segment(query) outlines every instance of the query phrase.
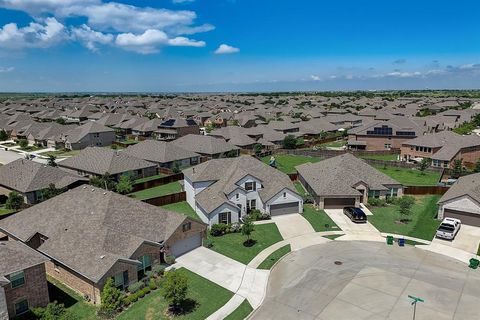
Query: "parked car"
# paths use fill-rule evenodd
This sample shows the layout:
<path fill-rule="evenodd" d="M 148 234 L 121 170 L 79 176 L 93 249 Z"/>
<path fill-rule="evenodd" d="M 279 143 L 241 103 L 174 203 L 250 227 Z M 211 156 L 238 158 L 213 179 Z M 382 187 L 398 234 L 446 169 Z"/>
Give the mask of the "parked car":
<path fill-rule="evenodd" d="M 348 217 L 349 217 L 352 222 L 361 223 L 366 223 L 367 221 L 367 217 L 365 213 L 364 213 L 362 209 L 354 207 L 345 207 L 343 210 L 344 214 Z"/>
<path fill-rule="evenodd" d="M 436 237 L 449 240 L 453 240 L 460 229 L 461 225 L 461 221 L 459 219 L 451 218 L 445 218 L 442 222 L 438 228 L 436 233 Z"/>

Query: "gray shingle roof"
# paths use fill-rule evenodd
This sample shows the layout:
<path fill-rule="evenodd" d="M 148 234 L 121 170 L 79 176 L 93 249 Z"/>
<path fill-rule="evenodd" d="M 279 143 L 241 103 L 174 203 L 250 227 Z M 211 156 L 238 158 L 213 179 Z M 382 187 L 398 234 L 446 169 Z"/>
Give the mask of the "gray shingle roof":
<path fill-rule="evenodd" d="M 68 142 L 73 143 L 75 143 L 81 140 L 82 138 L 91 133 L 114 132 L 114 130 L 105 126 L 92 121 L 90 121 L 85 124 L 80 126 L 65 134 L 65 138 Z"/>
<path fill-rule="evenodd" d="M 461 177 L 455 184 L 451 186 L 447 192 L 442 196 L 438 203 L 442 203 L 453 199 L 459 197 L 467 195 L 476 201 L 480 203 L 480 173 L 475 173 L 477 174 L 473 174 Z"/>
<path fill-rule="evenodd" d="M 189 134 L 173 141 L 172 143 L 184 149 L 201 154 L 212 155 L 216 154 L 223 153 L 233 150 L 238 150 L 238 147 L 225 141 L 223 138 L 219 138 L 210 136 Z"/>
<path fill-rule="evenodd" d="M 190 151 L 184 149 L 176 145 L 169 142 L 158 141 L 152 140 L 146 140 L 134 145 L 132 145 L 122 151 L 122 153 L 138 158 L 157 163 L 167 163 L 178 160 L 187 159 L 200 156 L 197 153 Z"/>
<path fill-rule="evenodd" d="M 5 276 L 18 271 L 41 264 L 49 260 L 46 257 L 32 249 L 26 245 L 21 242 L 13 240 L 7 241 L 0 241 L 0 277 Z"/>

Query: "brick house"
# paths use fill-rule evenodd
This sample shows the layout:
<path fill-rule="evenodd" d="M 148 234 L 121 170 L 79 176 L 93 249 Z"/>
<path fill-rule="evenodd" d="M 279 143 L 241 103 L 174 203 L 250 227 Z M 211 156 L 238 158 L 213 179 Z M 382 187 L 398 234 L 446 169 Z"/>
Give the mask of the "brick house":
<path fill-rule="evenodd" d="M 0 231 L 22 242 L 51 258 L 46 264 L 46 272 L 80 294 L 93 303 L 100 304 L 100 293 L 107 279 L 113 278 L 117 287 L 123 289 L 135 282 L 141 280 L 154 264 L 161 262 L 166 254 L 179 256 L 202 245 L 206 230 L 206 225 L 190 218 L 111 192 L 89 186 L 81 186 L 0 221 Z"/>
<path fill-rule="evenodd" d="M 49 302 L 49 298 L 45 268 L 45 264 L 48 260 L 46 257 L 20 242 L 13 240 L 0 241 L 0 320 L 16 317 L 35 307 L 45 307 Z"/>

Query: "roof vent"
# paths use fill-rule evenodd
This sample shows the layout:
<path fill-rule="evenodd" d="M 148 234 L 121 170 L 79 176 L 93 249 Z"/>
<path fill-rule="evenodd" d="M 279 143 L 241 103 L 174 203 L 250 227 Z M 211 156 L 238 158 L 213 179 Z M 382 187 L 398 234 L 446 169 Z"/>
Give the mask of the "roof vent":
<path fill-rule="evenodd" d="M 106 195 L 107 193 L 108 192 L 104 192 L 103 195 Z"/>
<path fill-rule="evenodd" d="M 101 255 L 100 258 L 100 259 L 104 259 L 105 255 Z"/>
<path fill-rule="evenodd" d="M 87 189 L 87 186 L 83 186 L 83 189 Z"/>
<path fill-rule="evenodd" d="M 96 190 L 92 188 L 91 191 L 94 192 Z"/>

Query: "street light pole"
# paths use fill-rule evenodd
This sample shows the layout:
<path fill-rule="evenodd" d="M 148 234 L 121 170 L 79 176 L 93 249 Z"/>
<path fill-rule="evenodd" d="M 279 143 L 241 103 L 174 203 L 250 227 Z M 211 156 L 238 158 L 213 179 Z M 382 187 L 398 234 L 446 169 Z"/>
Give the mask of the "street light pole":
<path fill-rule="evenodd" d="M 413 320 L 415 320 L 416 316 L 416 308 L 417 302 L 422 302 L 423 304 L 424 300 L 420 298 L 414 296 L 408 295 L 409 298 L 412 299 L 411 305 L 415 306 L 414 307 L 413 314 Z"/>

